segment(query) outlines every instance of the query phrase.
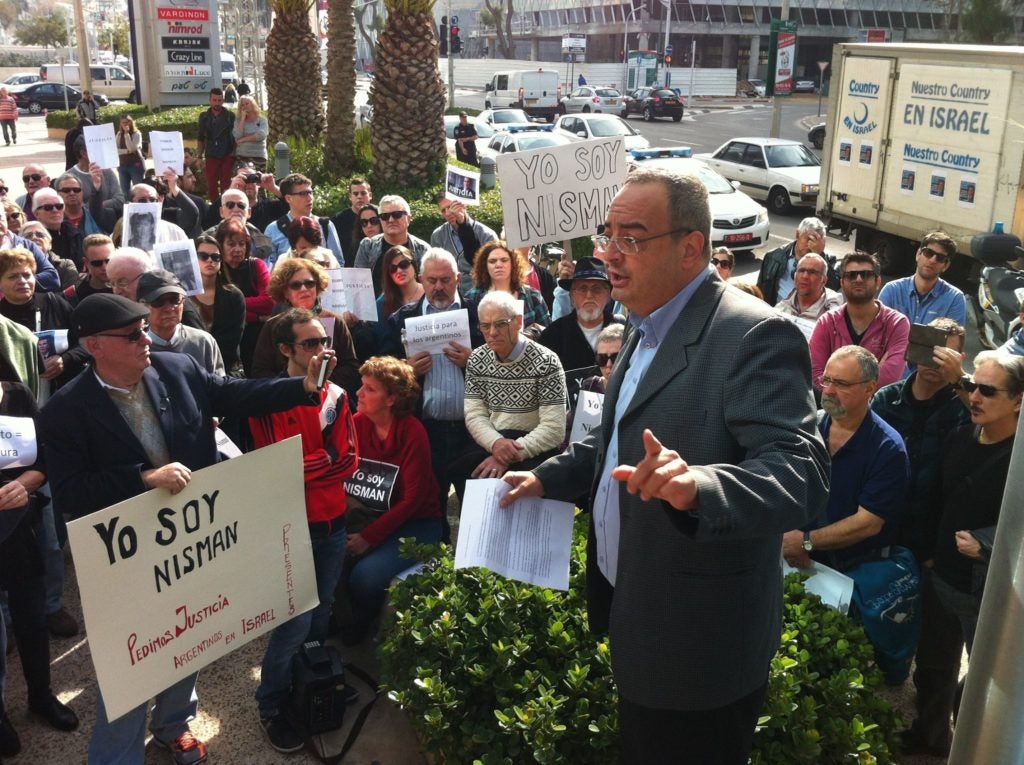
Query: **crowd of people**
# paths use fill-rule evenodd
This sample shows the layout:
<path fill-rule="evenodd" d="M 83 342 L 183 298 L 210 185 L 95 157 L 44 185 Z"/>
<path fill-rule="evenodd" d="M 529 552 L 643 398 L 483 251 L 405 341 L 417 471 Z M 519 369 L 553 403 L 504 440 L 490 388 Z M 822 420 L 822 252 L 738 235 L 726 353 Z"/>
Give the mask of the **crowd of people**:
<path fill-rule="evenodd" d="M 451 542 L 449 498 L 473 478 L 505 478 L 511 497 L 540 494 L 576 502 L 591 511 L 588 590 L 592 628 L 611 632 L 625 763 L 663 762 L 684 749 L 702 762 L 746 762 L 781 624 L 780 553 L 796 567 L 817 559 L 842 571 L 902 544 L 912 550 L 923 569 L 924 624 L 916 668 L 917 717 L 903 737 L 907 751 L 947 752 L 962 645 L 970 649 L 1024 387 L 1023 342 L 977 356 L 973 374 L 964 373 L 965 296 L 942 278 L 957 248 L 941 231 L 922 237 L 915 275 L 883 285 L 878 261 L 871 253 L 826 254 L 824 223 L 805 218 L 792 243 L 764 255 L 756 286 L 733 287 L 734 254 L 710 247 L 707 193 L 696 178 L 636 169 L 616 196 L 586 258 L 559 261 L 555 277 L 443 194 L 435 200 L 444 220 L 426 242 L 410 233 L 411 207 L 400 195 L 375 196 L 366 179 L 352 178 L 347 208 L 330 217 L 314 216 L 314 184 L 300 173 L 277 179 L 266 173 L 265 119 L 246 95 L 233 115 L 215 90 L 200 122 L 200 146 L 183 173 L 139 180 L 140 145 L 130 118 L 120 120 L 121 174 L 100 170 L 77 145 L 74 166 L 53 182 L 39 164 L 23 169 L 24 194 L 0 218 L 0 413 L 37 419 L 38 460 L 6 471 L 0 491 L 0 586 L 29 689 L 28 707 L 57 730 L 75 729 L 78 719 L 49 689 L 48 639 L 76 634 L 80 627 L 62 605 L 64 523 L 156 487 L 180 492 L 196 470 L 218 462 L 213 418 L 243 452 L 301 434 L 306 508 L 320 606 L 272 631 L 255 703 L 270 746 L 296 752 L 304 742 L 283 713 L 292 658 L 303 643 L 337 632 L 347 645 L 373 636 L 391 578 L 413 564 L 398 551 L 400 538 Z M 121 242 L 125 201 L 160 205 L 155 242 L 194 240 L 202 285 L 190 291 L 148 251 Z M 203 763 L 207 748 L 187 728 L 198 704 L 193 674 L 159 694 L 148 728 L 179 762 Z M 148 704 L 110 722 L 100 696 L 89 762 L 142 762 Z M 377 298 L 375 322 L 323 307 L 333 270 L 340 267 L 369 268 Z M 427 352 L 412 341 L 428 316 L 464 311 L 469 333 Z M 357 466 L 386 472 L 395 489 L 380 503 L 346 492 Z M 906 359 L 912 325 L 930 325 L 947 339 L 916 365 Z M 570 439 L 582 392 L 605 398 L 599 427 Z M 20 742 L 0 702 L 0 757 L 17 754 Z M 174 422 L 157 417 L 155 390 L 176 401 Z M 201 168 L 210 200 L 192 191 Z"/>

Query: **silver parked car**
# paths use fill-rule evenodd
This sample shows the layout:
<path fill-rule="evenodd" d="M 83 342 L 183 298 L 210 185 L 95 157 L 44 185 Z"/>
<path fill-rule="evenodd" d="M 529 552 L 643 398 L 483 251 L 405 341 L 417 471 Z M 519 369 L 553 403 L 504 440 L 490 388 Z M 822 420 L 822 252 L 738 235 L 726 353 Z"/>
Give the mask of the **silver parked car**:
<path fill-rule="evenodd" d="M 621 111 L 622 97 L 619 91 L 613 88 L 588 86 L 581 86 L 572 91 L 569 95 L 562 98 L 560 105 L 560 112 L 564 114 L 573 112 L 590 113 L 612 112 L 617 114 Z"/>

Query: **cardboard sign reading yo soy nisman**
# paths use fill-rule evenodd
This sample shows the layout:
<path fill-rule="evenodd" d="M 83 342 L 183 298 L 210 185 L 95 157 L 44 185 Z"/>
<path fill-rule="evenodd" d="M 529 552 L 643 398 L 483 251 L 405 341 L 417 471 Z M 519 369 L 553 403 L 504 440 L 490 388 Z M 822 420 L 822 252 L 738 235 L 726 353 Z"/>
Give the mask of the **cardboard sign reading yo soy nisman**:
<path fill-rule="evenodd" d="M 175 495 L 158 488 L 68 524 L 94 666 L 109 718 L 114 720 L 180 680 L 318 603 L 305 507 L 300 439 L 296 437 L 195 472 L 185 490 Z"/>
<path fill-rule="evenodd" d="M 367 459 L 361 457 L 356 473 L 344 482 L 346 495 L 359 500 L 363 505 L 379 512 L 384 512 L 390 509 L 394 489 L 400 469 L 398 465 L 381 461 Z"/>
<path fill-rule="evenodd" d="M 599 225 L 603 224 L 612 199 L 623 183 L 627 174 L 623 137 L 616 137 L 577 142 L 565 145 L 497 155 L 496 163 L 501 186 L 503 216 L 507 243 L 513 248 L 595 234 Z"/>

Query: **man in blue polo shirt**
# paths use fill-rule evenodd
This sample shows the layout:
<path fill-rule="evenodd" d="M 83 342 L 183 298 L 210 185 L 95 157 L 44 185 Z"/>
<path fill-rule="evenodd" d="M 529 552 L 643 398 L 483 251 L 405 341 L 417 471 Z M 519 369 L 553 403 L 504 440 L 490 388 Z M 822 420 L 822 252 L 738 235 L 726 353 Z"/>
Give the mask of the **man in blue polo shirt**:
<path fill-rule="evenodd" d="M 877 388 L 879 363 L 871 352 L 859 346 L 840 347 L 829 357 L 822 380 L 822 405 L 825 413 L 819 413 L 819 429 L 827 444 L 832 461 L 830 489 L 826 515 L 814 529 L 788 531 L 783 538 L 783 554 L 791 566 L 809 567 L 811 557 L 841 570 L 874 554 L 895 541 L 899 517 L 910 477 L 909 462 L 903 439 L 896 431 L 870 409 L 870 403 Z"/>
<path fill-rule="evenodd" d="M 966 327 L 966 301 L 963 293 L 940 277 L 950 266 L 957 251 L 954 239 L 942 232 L 933 232 L 924 237 L 916 256 L 917 269 L 914 275 L 889 282 L 882 289 L 878 298 L 881 303 L 907 316 L 911 323 L 926 325 L 938 318 L 948 318 Z M 904 380 L 914 369 L 908 364 L 903 375 Z"/>

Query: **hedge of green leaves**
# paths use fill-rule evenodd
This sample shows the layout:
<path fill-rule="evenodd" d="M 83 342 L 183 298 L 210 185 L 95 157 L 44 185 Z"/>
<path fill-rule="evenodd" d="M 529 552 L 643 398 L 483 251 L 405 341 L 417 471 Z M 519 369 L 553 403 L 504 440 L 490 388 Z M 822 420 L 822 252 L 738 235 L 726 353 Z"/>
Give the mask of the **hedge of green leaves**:
<path fill-rule="evenodd" d="M 426 571 L 397 584 L 390 595 L 394 613 L 386 626 L 380 650 L 383 684 L 390 698 L 407 712 L 425 748 L 442 762 L 505 765 L 524 762 L 609 764 L 618 762 L 616 692 L 611 673 L 608 639 L 597 640 L 587 628 L 584 590 L 585 520 L 577 519 L 568 593 L 528 586 L 479 569 L 455 570 L 449 549 L 410 547 L 422 559 L 435 554 Z M 832 763 L 891 763 L 899 721 L 878 690 L 884 683 L 863 630 L 804 590 L 796 573 L 785 581 L 785 623 L 780 649 L 772 664 L 767 699 L 756 735 L 752 765 L 828 765 Z"/>

